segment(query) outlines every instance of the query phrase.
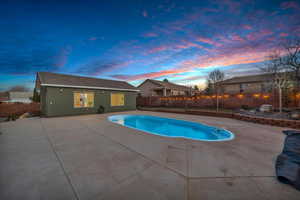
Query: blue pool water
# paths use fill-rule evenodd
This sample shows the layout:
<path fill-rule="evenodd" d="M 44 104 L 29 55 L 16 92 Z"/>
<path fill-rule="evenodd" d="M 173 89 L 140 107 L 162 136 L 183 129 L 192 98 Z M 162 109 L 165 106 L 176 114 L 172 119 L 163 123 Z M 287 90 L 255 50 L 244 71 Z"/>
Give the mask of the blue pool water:
<path fill-rule="evenodd" d="M 131 128 L 137 129 L 149 133 L 169 137 L 179 137 L 196 140 L 209 141 L 221 141 L 230 140 L 234 138 L 234 134 L 226 130 L 215 127 L 209 126 L 199 123 L 181 120 L 172 119 L 146 115 L 115 115 L 107 117 L 109 121 Z"/>

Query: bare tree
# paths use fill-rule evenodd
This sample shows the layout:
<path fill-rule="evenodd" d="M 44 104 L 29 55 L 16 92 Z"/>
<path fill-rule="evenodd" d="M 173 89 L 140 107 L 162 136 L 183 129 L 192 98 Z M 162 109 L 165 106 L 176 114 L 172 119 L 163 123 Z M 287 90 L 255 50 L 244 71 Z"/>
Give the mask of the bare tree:
<path fill-rule="evenodd" d="M 271 81 L 273 88 L 277 89 L 278 90 L 279 98 L 279 111 L 281 114 L 282 110 L 282 100 L 283 96 L 282 94 L 283 90 L 288 88 L 289 87 L 291 82 L 290 80 L 290 76 L 291 74 L 289 69 L 286 64 L 286 58 L 282 52 L 278 50 L 271 53 L 267 56 L 267 63 L 260 68 L 264 73 L 269 73 L 271 77 Z"/>
<path fill-rule="evenodd" d="M 220 87 L 221 81 L 223 81 L 225 77 L 225 74 L 221 71 L 217 69 L 209 73 L 208 78 L 208 83 L 211 83 L 213 85 L 213 89 L 216 96 L 217 112 L 219 111 L 219 99 Z"/>
<path fill-rule="evenodd" d="M 285 58 L 284 62 L 285 64 L 289 69 L 289 70 L 293 72 L 293 77 L 290 77 L 294 79 L 295 83 L 295 90 L 299 90 L 300 88 L 300 39 L 297 40 L 293 40 L 284 45 L 285 49 Z"/>

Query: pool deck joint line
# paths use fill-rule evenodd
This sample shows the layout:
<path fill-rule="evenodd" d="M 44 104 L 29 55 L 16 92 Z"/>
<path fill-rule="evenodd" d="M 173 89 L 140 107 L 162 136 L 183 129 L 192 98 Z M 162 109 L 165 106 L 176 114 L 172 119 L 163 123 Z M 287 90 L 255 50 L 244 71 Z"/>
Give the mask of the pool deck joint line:
<path fill-rule="evenodd" d="M 71 179 L 67 173 L 64 166 L 63 162 L 60 158 L 57 151 L 55 149 L 54 145 L 48 135 L 47 131 L 44 126 L 41 120 L 39 120 L 42 128 L 44 131 L 45 136 L 46 134 L 47 141 L 48 141 L 53 152 L 66 178 L 69 184 L 76 199 L 76 200 L 80 200 L 80 197 L 77 192 L 73 184 L 72 183 Z"/>

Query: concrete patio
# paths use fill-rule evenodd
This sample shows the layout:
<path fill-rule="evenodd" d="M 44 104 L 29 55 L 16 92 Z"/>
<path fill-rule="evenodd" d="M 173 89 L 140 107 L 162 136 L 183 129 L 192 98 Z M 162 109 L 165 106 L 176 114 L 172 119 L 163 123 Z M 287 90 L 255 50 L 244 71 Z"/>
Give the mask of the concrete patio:
<path fill-rule="evenodd" d="M 182 139 L 169 138 L 153 135 L 114 124 L 106 120 L 107 116 L 119 113 L 53 118 L 36 118 L 19 120 L 0 124 L 0 161 L 0 199 L 6 200 L 17 199 L 27 200 L 43 199 L 60 200 L 76 199 L 85 200 L 108 199 L 118 200 L 123 199 L 134 200 L 158 199 L 183 200 L 242 200 L 278 200 L 300 200 L 300 192 L 287 185 L 279 183 L 275 178 L 274 165 L 276 156 L 281 152 L 284 136 L 281 132 L 283 128 L 254 124 L 231 119 L 140 111 L 121 113 L 156 115 L 199 122 L 228 129 L 236 135 L 235 140 L 223 142 L 205 142 Z"/>

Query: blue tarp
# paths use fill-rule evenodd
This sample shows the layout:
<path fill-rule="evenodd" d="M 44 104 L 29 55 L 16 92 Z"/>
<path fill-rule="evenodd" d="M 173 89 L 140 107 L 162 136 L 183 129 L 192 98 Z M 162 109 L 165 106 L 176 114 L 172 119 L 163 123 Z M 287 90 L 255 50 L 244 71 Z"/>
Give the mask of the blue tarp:
<path fill-rule="evenodd" d="M 298 190 L 300 190 L 300 131 L 288 130 L 287 131 L 283 131 L 283 133 L 287 135 L 286 136 L 282 153 L 277 157 L 276 164 L 276 174 L 279 181 L 283 183 L 289 184 L 296 188 Z"/>

